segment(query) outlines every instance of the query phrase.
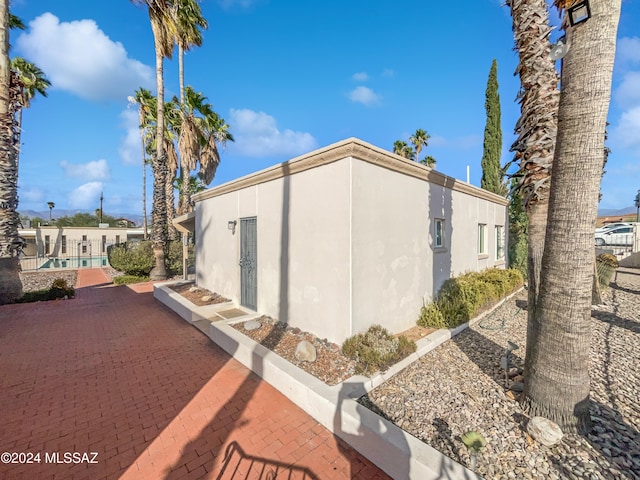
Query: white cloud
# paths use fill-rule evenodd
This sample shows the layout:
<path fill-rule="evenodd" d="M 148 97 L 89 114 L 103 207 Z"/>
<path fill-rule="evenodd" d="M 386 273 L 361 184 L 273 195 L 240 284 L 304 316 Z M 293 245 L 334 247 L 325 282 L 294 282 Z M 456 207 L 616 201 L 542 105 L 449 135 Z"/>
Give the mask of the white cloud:
<path fill-rule="evenodd" d="M 357 72 L 352 75 L 352 78 L 354 81 L 361 82 L 367 81 L 369 78 L 368 74 L 365 72 Z"/>
<path fill-rule="evenodd" d="M 624 148 L 630 148 L 636 151 L 637 154 L 640 154 L 640 105 L 628 109 L 622 113 L 619 122 L 612 131 L 612 147 L 614 151 L 616 150 L 615 145 L 618 144 Z"/>
<path fill-rule="evenodd" d="M 127 109 L 120 113 L 120 116 L 122 120 L 122 126 L 126 129 L 126 134 L 121 140 L 118 150 L 122 162 L 127 165 L 132 165 L 141 164 L 141 160 L 142 150 L 139 125 L 139 116 L 138 112 L 132 109 Z"/>
<path fill-rule="evenodd" d="M 282 131 L 278 129 L 275 118 L 263 112 L 256 112 L 249 109 L 231 109 L 229 123 L 236 142 L 229 143 L 229 149 L 238 154 L 250 157 L 287 156 L 295 156 L 317 148 L 317 143 L 311 133 L 295 131 L 288 129 Z"/>
<path fill-rule="evenodd" d="M 99 206 L 99 197 L 103 190 L 103 182 L 90 182 L 85 184 L 84 184 L 70 192 L 68 196 L 68 204 L 70 208 L 75 208 L 94 211 L 93 210 Z"/>
<path fill-rule="evenodd" d="M 44 201 L 44 192 L 37 188 L 33 188 L 33 187 L 25 190 L 21 189 L 19 191 L 19 199 L 27 202 L 36 203 Z"/>
<path fill-rule="evenodd" d="M 383 71 L 382 75 L 385 77 L 391 77 L 395 76 L 395 71 L 391 69 L 387 68 L 386 67 Z"/>
<path fill-rule="evenodd" d="M 35 63 L 43 70 L 52 83 L 52 88 L 58 88 L 90 100 L 123 99 L 135 89 L 140 86 L 152 87 L 154 83 L 154 72 L 152 68 L 134 59 L 129 58 L 125 49 L 120 42 L 114 42 L 99 29 L 95 21 L 89 19 L 70 22 L 60 22 L 56 16 L 50 13 L 44 13 L 29 23 L 29 31 L 19 35 L 15 42 L 16 50 Z"/>
<path fill-rule="evenodd" d="M 637 104 L 640 103 L 640 71 L 633 71 L 625 74 L 623 77 L 622 81 L 615 91 L 616 100 L 621 105 Z"/>
<path fill-rule="evenodd" d="M 110 176 L 110 170 L 106 160 L 104 159 L 93 161 L 91 161 L 85 164 L 72 164 L 64 160 L 59 163 L 64 172 L 65 176 L 73 178 L 78 178 L 85 181 L 92 180 L 107 180 Z"/>
<path fill-rule="evenodd" d="M 622 37 L 617 41 L 616 50 L 616 54 L 617 60 L 623 64 L 629 64 L 640 63 L 640 37 Z"/>
<path fill-rule="evenodd" d="M 373 106 L 379 104 L 381 99 L 381 96 L 377 94 L 371 89 L 367 87 L 363 86 L 359 86 L 352 90 L 349 94 L 349 99 L 353 102 L 362 104 L 368 106 Z"/>

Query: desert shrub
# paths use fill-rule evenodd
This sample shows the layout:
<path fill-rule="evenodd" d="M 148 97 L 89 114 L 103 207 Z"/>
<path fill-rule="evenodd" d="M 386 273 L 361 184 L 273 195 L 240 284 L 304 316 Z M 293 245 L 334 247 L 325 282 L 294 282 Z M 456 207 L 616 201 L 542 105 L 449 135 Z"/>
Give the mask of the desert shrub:
<path fill-rule="evenodd" d="M 478 314 L 482 309 L 487 308 L 522 285 L 524 281 L 521 273 L 514 269 L 500 269 L 492 268 L 479 272 L 469 272 L 445 281 L 435 298 L 434 302 L 422 306 L 417 324 L 424 327 L 445 328 L 453 328 L 469 320 Z"/>
<path fill-rule="evenodd" d="M 445 321 L 444 317 L 434 302 L 430 302 L 429 304 L 423 304 L 417 324 L 424 327 L 443 328 L 447 328 L 447 325 Z"/>
<path fill-rule="evenodd" d="M 17 301 L 17 303 L 27 303 L 41 301 L 46 301 L 67 298 L 73 298 L 75 295 L 75 291 L 73 287 L 68 285 L 67 280 L 60 278 L 53 280 L 50 288 L 25 293 L 22 298 Z"/>
<path fill-rule="evenodd" d="M 124 285 L 143 282 L 150 280 L 148 276 L 123 275 L 122 276 L 114 277 L 112 282 L 116 285 Z"/>
<path fill-rule="evenodd" d="M 619 266 L 619 262 L 616 256 L 612 254 L 607 253 L 603 253 L 597 256 L 597 261 L 599 262 L 607 265 L 614 268 L 618 268 Z"/>
<path fill-rule="evenodd" d="M 168 245 L 165 259 L 166 267 L 170 276 L 176 276 L 182 274 L 183 267 L 182 254 L 183 250 L 183 246 L 181 241 L 170 241 Z"/>
<path fill-rule="evenodd" d="M 155 263 L 153 253 L 151 241 L 143 241 L 141 242 L 127 242 L 114 245 L 108 247 L 107 252 L 109 263 L 113 268 L 128 275 L 139 276 L 148 276 Z"/>
<path fill-rule="evenodd" d="M 140 277 L 147 277 L 155 264 L 152 243 L 151 241 L 143 241 L 141 242 L 127 242 L 114 245 L 108 247 L 107 252 L 110 265 L 115 269 L 128 275 Z M 167 245 L 165 259 L 165 263 L 169 277 L 170 276 L 182 275 L 182 245 L 181 241 L 170 241 Z"/>
<path fill-rule="evenodd" d="M 604 253 L 597 256 L 596 261 L 596 271 L 599 283 L 602 288 L 608 287 L 612 279 L 616 269 L 619 267 L 619 263 L 617 259 L 613 254 Z"/>
<path fill-rule="evenodd" d="M 356 361 L 356 373 L 360 373 L 369 376 L 378 371 L 383 371 L 415 351 L 417 347 L 415 342 L 408 340 L 405 336 L 396 337 L 390 334 L 386 329 L 379 325 L 373 325 L 363 334 L 358 334 L 347 339 L 342 346 L 342 352 L 347 356 Z"/>

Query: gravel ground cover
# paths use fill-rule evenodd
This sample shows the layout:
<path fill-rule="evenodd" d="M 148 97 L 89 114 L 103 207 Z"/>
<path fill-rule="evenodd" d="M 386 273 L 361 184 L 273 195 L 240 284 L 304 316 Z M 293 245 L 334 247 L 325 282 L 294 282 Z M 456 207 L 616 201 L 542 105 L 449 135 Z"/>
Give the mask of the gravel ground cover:
<path fill-rule="evenodd" d="M 516 370 L 523 365 L 526 332 L 526 304 L 526 293 L 522 292 L 504 304 L 491 315 L 426 355 L 361 399 L 361 403 L 460 463 L 470 466 L 470 457 L 459 436 L 470 430 L 477 430 L 488 442 L 478 459 L 476 472 L 488 479 L 640 479 L 640 368 L 640 272 L 620 269 L 610 288 L 604 294 L 605 304 L 592 310 L 591 383 L 593 432 L 585 437 L 572 434 L 565 435 L 561 443 L 549 448 L 535 442 L 523 431 L 528 418 L 517 401 L 517 395 L 506 389 L 506 383 L 513 384 L 513 379 L 506 380 L 500 361 L 509 340 L 521 346 L 512 354 Z"/>
<path fill-rule="evenodd" d="M 297 328 L 291 328 L 267 316 L 263 316 L 258 319 L 260 327 L 253 330 L 246 330 L 243 323 L 237 323 L 230 326 L 271 350 L 275 353 L 329 385 L 335 385 L 347 379 L 355 374 L 355 362 L 342 354 L 339 346 L 324 339 L 320 339 L 308 332 L 304 332 Z M 317 357 L 314 362 L 301 361 L 296 358 L 295 353 L 297 345 L 304 340 L 311 342 L 316 349 Z"/>
<path fill-rule="evenodd" d="M 65 279 L 70 286 L 75 286 L 77 277 L 77 270 L 59 270 L 61 271 L 37 272 L 21 272 L 20 276 L 23 286 L 23 292 L 28 292 L 50 288 L 54 280 L 60 278 Z"/>

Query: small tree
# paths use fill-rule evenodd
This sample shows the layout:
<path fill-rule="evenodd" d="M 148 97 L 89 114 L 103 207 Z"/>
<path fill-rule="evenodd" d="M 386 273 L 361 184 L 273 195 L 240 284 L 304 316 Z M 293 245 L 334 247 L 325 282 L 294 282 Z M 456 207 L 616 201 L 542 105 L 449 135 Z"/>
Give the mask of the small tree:
<path fill-rule="evenodd" d="M 497 61 L 494 59 L 492 63 L 488 78 L 485 97 L 486 123 L 484 134 L 483 156 L 481 161 L 482 171 L 481 187 L 487 190 L 500 195 L 507 195 L 507 190 L 503 181 L 504 173 L 500 163 L 502 146 L 501 114 L 499 93 L 498 92 L 497 69 Z"/>

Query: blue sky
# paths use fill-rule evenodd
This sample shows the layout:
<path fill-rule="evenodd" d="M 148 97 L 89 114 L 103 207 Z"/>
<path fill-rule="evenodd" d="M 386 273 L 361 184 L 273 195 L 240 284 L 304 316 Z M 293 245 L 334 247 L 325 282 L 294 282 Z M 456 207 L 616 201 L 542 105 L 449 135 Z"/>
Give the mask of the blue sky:
<path fill-rule="evenodd" d="M 188 53 L 185 59 L 186 83 L 205 94 L 216 111 L 227 121 L 236 140 L 222 151 L 222 159 L 213 186 L 352 136 L 389 150 L 397 139 L 405 140 L 419 127 L 431 134 L 430 146 L 423 152 L 437 158 L 437 170 L 463 180 L 470 165 L 472 184 L 479 185 L 485 115 L 484 105 L 487 76 L 493 57 L 498 60 L 503 132 L 503 163 L 512 158 L 509 149 L 520 110 L 515 100 L 519 85 L 509 12 L 501 0 L 465 0 L 437 3 L 398 0 L 392 3 L 373 0 L 306 2 L 286 0 L 204 0 L 201 5 L 209 24 L 203 46 Z M 38 97 L 24 113 L 19 184 L 20 210 L 47 210 L 46 202 L 53 201 L 59 209 L 96 210 L 103 191 L 105 213 L 142 213 L 142 169 L 136 110 L 126 100 L 140 85 L 155 91 L 153 39 L 146 9 L 124 0 L 110 2 L 11 0 L 11 10 L 25 22 L 27 31 L 11 31 L 12 52 L 38 64 L 52 82 L 48 98 Z M 609 145 L 612 150 L 602 188 L 601 209 L 630 207 L 640 184 L 640 4 L 639 0 L 623 0 L 611 107 Z M 178 70 L 176 59 L 165 62 L 166 98 L 178 94 Z M 148 205 L 151 197 L 151 176 L 148 172 Z"/>

